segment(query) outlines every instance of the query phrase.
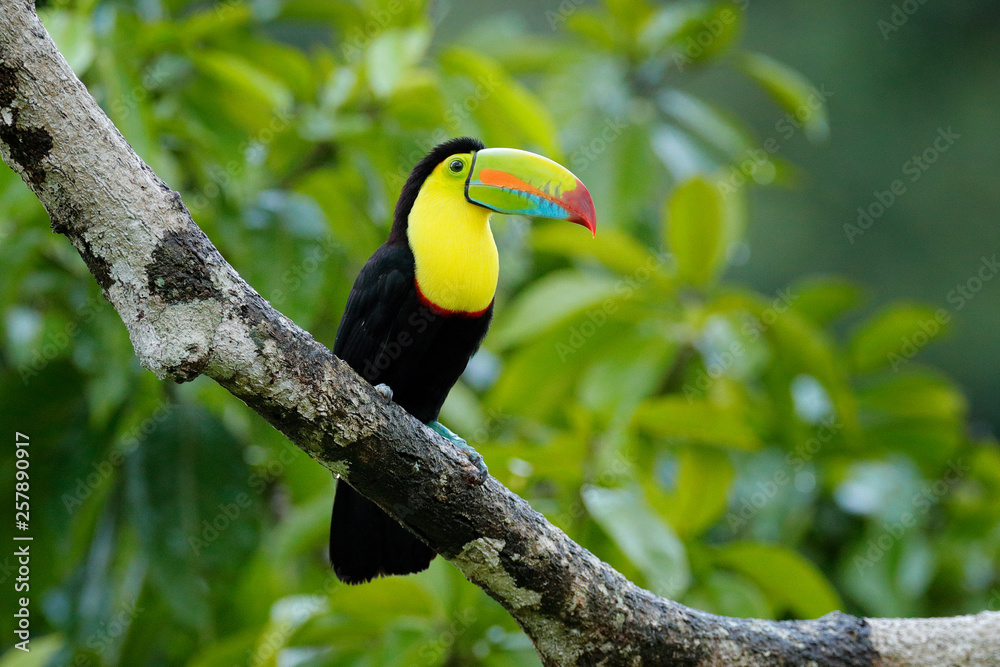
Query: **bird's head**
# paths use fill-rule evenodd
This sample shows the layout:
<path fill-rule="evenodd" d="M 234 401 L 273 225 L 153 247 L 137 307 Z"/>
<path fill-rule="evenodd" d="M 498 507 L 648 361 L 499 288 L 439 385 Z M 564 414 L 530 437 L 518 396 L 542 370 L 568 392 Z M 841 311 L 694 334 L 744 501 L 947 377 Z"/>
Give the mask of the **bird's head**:
<path fill-rule="evenodd" d="M 397 223 L 406 219 L 420 191 L 435 193 L 435 197 L 456 201 L 460 199 L 471 205 L 492 211 L 538 218 L 560 219 L 580 224 L 596 234 L 596 211 L 590 194 L 581 181 L 567 169 L 552 160 L 530 152 L 511 148 L 485 148 L 479 140 L 463 137 L 445 142 L 437 146 L 414 168 L 405 184 L 396 209 Z"/>

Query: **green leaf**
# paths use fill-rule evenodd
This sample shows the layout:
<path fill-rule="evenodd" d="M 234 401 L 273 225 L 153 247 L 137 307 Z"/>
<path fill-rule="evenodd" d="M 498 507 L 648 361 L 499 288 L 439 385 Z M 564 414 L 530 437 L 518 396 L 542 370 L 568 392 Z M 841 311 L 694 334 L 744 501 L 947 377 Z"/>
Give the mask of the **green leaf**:
<path fill-rule="evenodd" d="M 756 450 L 761 446 L 758 436 L 740 414 L 731 409 L 700 400 L 690 400 L 676 395 L 646 401 L 637 409 L 633 422 L 641 429 L 655 436 L 743 450 Z"/>
<path fill-rule="evenodd" d="M 664 212 L 665 235 L 667 242 L 677 261 L 678 276 L 682 281 L 694 285 L 705 285 L 713 279 L 719 271 L 725 255 L 727 235 L 726 207 L 721 192 L 715 185 L 700 176 L 681 183 L 667 203 Z"/>
<path fill-rule="evenodd" d="M 922 349 L 948 331 L 951 317 L 945 310 L 912 303 L 901 303 L 887 307 L 864 322 L 853 335 L 849 343 L 852 366 L 856 373 L 868 373 L 889 365 L 895 372 L 903 367 Z"/>
<path fill-rule="evenodd" d="M 198 50 L 191 55 L 192 59 L 200 71 L 222 84 L 230 87 L 239 94 L 247 95 L 266 104 L 272 110 L 285 110 L 291 107 L 293 97 L 291 92 L 283 81 L 260 69 L 242 57 L 218 50 Z"/>
<path fill-rule="evenodd" d="M 717 109 L 712 105 L 680 90 L 672 89 L 657 97 L 657 101 L 661 109 L 715 148 L 731 159 L 744 159 L 750 151 L 757 147 L 752 135 L 740 121 Z"/>
<path fill-rule="evenodd" d="M 720 163 L 709 152 L 706 147 L 687 131 L 672 124 L 664 122 L 656 125 L 648 133 L 649 137 L 647 141 L 655 154 L 666 168 L 674 181 L 683 181 L 716 171 Z"/>
<path fill-rule="evenodd" d="M 786 610 L 803 619 L 816 618 L 841 608 L 842 602 L 831 584 L 815 565 L 797 553 L 781 546 L 747 542 L 729 544 L 714 551 L 714 559 L 717 564 L 744 574 L 766 592 L 777 608 Z"/>
<path fill-rule="evenodd" d="M 452 387 L 442 408 L 440 421 L 467 440 L 469 444 L 475 447 L 479 442 L 485 439 L 489 432 L 489 424 L 475 393 L 463 382 L 459 382 Z"/>
<path fill-rule="evenodd" d="M 679 469 L 676 487 L 663 503 L 662 512 L 681 537 L 686 539 L 696 536 L 711 526 L 727 508 L 729 487 L 734 475 L 734 470 L 725 452 L 703 448 L 688 447 L 681 450 L 678 457 Z"/>
<path fill-rule="evenodd" d="M 318 495 L 306 502 L 295 506 L 284 519 L 279 526 L 270 533 L 267 547 L 274 564 L 287 570 L 294 568 L 296 562 L 305 555 L 327 543 L 329 536 L 330 512 L 332 496 L 329 492 Z M 331 483 L 327 474 L 327 484 Z"/>
<path fill-rule="evenodd" d="M 308 57 L 300 50 L 289 46 L 252 41 L 241 45 L 240 55 L 260 69 L 284 82 L 303 98 L 310 98 L 315 92 L 317 85 L 312 65 Z"/>
<path fill-rule="evenodd" d="M 416 577 L 389 577 L 374 580 L 363 588 L 339 585 L 330 595 L 332 608 L 339 613 L 350 617 L 352 625 L 379 625 L 390 609 L 393 615 L 402 615 L 418 618 L 423 617 L 427 618 L 432 617 L 439 611 L 440 602 L 426 586 L 421 585 L 421 579 Z"/>
<path fill-rule="evenodd" d="M 603 276 L 566 270 L 552 273 L 535 282 L 522 292 L 517 299 L 506 308 L 506 313 L 500 325 L 490 336 L 491 346 L 501 349 L 520 343 L 552 327 L 574 314 L 591 307 L 616 294 L 616 281 Z"/>
<path fill-rule="evenodd" d="M 944 466 L 967 441 L 964 422 L 954 419 L 920 418 L 908 418 L 906 419 L 878 421 L 864 429 L 864 440 L 867 450 L 873 453 L 880 452 L 901 452 L 929 468 Z"/>
<path fill-rule="evenodd" d="M 776 304 L 761 304 L 755 311 L 757 328 L 763 326 L 768 341 L 776 352 L 774 363 L 786 373 L 789 381 L 801 374 L 810 375 L 820 382 L 835 406 L 839 433 L 849 442 L 855 442 L 858 430 L 856 397 L 849 383 L 849 377 L 835 350 L 835 345 L 829 333 L 815 325 L 791 307 L 780 314 L 781 300 Z"/>
<path fill-rule="evenodd" d="M 411 72 L 412 68 L 420 61 L 426 51 L 431 36 L 427 29 L 418 29 L 393 29 L 387 30 L 375 38 L 368 49 L 366 63 L 369 84 L 376 95 L 383 98 L 390 96 Z"/>
<path fill-rule="evenodd" d="M 738 61 L 740 68 L 766 90 L 780 106 L 804 126 L 807 137 L 813 141 L 823 140 L 829 135 L 829 127 L 825 103 L 825 96 L 813 86 L 807 78 L 792 68 L 766 55 L 755 53 L 745 53 Z"/>
<path fill-rule="evenodd" d="M 531 230 L 531 245 L 536 252 L 546 252 L 570 257 L 592 259 L 597 261 L 607 268 L 640 283 L 653 278 L 660 287 L 669 289 L 671 285 L 670 277 L 665 270 L 665 258 L 652 252 L 624 232 L 614 229 L 602 229 L 596 239 L 567 229 L 562 221 L 554 223 L 536 223 Z"/>
<path fill-rule="evenodd" d="M 549 157 L 558 161 L 563 159 L 557 141 L 557 126 L 549 112 L 539 98 L 521 83 L 509 76 L 495 60 L 476 52 L 460 48 L 451 48 L 440 56 L 441 67 L 446 73 L 462 77 L 464 81 L 458 99 L 450 100 L 445 119 L 453 132 L 467 126 L 469 118 L 474 118 L 483 128 L 488 144 L 513 146 L 523 144 L 536 146 Z"/>
<path fill-rule="evenodd" d="M 702 8 L 688 3 L 671 3 L 660 8 L 649 17 L 641 27 L 638 37 L 639 43 L 648 53 L 657 53 L 678 40 L 685 31 L 696 24 L 702 15 Z"/>
<path fill-rule="evenodd" d="M 646 0 L 605 0 L 605 5 L 608 15 L 621 31 L 631 34 L 635 32 L 637 27 L 643 24 L 648 18 L 652 12 L 651 4 Z"/>
<path fill-rule="evenodd" d="M 251 630 L 247 630 L 236 635 L 225 638 L 204 648 L 187 662 L 187 667 L 216 667 L 220 665 L 240 664 L 241 660 L 245 662 L 248 655 L 252 655 L 256 644 L 257 634 Z"/>
<path fill-rule="evenodd" d="M 567 30 L 580 36 L 587 40 L 594 46 L 601 50 L 609 51 L 614 48 L 614 37 L 606 20 L 595 12 L 581 8 L 565 20 Z"/>
<path fill-rule="evenodd" d="M 324 167 L 309 172 L 296 186 L 297 191 L 309 196 L 320 206 L 338 244 L 346 245 L 354 256 L 370 254 L 381 241 L 378 231 L 371 224 L 358 224 L 358 220 L 363 214 L 355 203 L 354 188 L 340 169 Z"/>
<path fill-rule="evenodd" d="M 421 131 L 428 127 L 440 126 L 445 123 L 445 109 L 437 77 L 432 73 L 423 69 L 411 71 L 410 75 L 397 85 L 386 108 L 387 112 L 405 128 Z"/>
<path fill-rule="evenodd" d="M 967 410 L 967 400 L 951 381 L 939 375 L 921 370 L 887 377 L 879 383 L 865 387 L 859 394 L 862 407 L 884 417 L 890 417 L 894 419 L 938 419 L 963 423 Z"/>
<path fill-rule="evenodd" d="M 327 0 L 285 0 L 281 5 L 280 18 L 295 21 L 318 23 L 326 23 L 336 27 L 344 33 L 343 42 L 349 44 L 362 41 L 368 35 L 363 31 L 366 21 L 370 21 L 373 17 L 351 2 L 331 2 Z M 377 22 L 378 26 L 383 22 Z"/>
<path fill-rule="evenodd" d="M 503 372 L 491 392 L 491 403 L 506 412 L 549 422 L 565 412 L 569 400 L 573 395 L 580 375 L 588 363 L 607 358 L 627 340 L 635 335 L 635 325 L 625 317 L 608 317 L 601 327 L 596 325 L 605 311 L 595 310 L 593 318 L 588 314 L 579 314 L 565 322 L 565 326 L 558 326 L 530 341 L 506 356 Z M 627 301 L 623 299 L 620 304 L 624 315 L 629 310 Z M 486 343 L 493 347 L 490 335 Z"/>
<path fill-rule="evenodd" d="M 711 571 L 706 578 L 699 577 L 699 583 L 681 600 L 685 605 L 712 613 L 743 618 L 774 618 L 774 610 L 767 597 L 758 586 L 741 574 L 717 569 Z"/>
<path fill-rule="evenodd" d="M 229 3 L 224 5 L 217 5 L 205 10 L 195 12 L 175 26 L 176 34 L 189 45 L 195 45 L 202 40 L 213 38 L 221 34 L 244 26 L 252 20 L 251 6 L 247 3 Z"/>
<path fill-rule="evenodd" d="M 859 286 L 845 279 L 836 277 L 821 277 L 808 279 L 797 283 L 790 288 L 789 292 L 794 298 L 793 304 L 796 310 L 819 326 L 826 326 L 861 303 L 862 291 Z"/>
<path fill-rule="evenodd" d="M 733 312 L 743 318 L 741 330 L 748 345 L 766 344 L 772 355 L 770 366 L 781 372 L 782 382 L 781 395 L 790 400 L 792 396 L 788 390 L 793 379 L 801 374 L 811 376 L 820 382 L 835 406 L 838 430 L 848 442 L 855 442 L 858 434 L 856 397 L 849 383 L 849 377 L 836 352 L 834 342 L 826 331 L 799 313 L 795 307 L 797 294 L 794 289 L 782 290 L 770 302 L 759 296 L 733 291 L 722 294 L 712 306 L 720 312 Z"/>
<path fill-rule="evenodd" d="M 633 564 L 644 574 L 651 589 L 658 594 L 672 598 L 682 593 L 690 585 L 690 572 L 685 547 L 672 529 L 655 515 L 637 490 L 613 489 L 591 486 L 582 491 L 583 501 L 594 520 L 604 529 Z"/>
<path fill-rule="evenodd" d="M 251 655 L 277 656 L 279 652 L 290 644 L 296 632 L 311 620 L 329 613 L 330 600 L 325 596 L 317 594 L 311 595 L 292 595 L 279 599 L 272 605 L 269 621 L 262 630 Z M 275 660 L 274 665 L 280 664 Z"/>
<path fill-rule="evenodd" d="M 638 38 L 640 43 L 648 53 L 657 53 L 669 49 L 673 49 L 672 64 L 682 71 L 686 66 L 705 63 L 727 52 L 738 38 L 742 29 L 742 14 L 735 3 L 721 2 L 704 6 L 677 3 L 665 6 L 651 16 L 642 28 Z"/>
<path fill-rule="evenodd" d="M 581 403 L 596 413 L 620 411 L 627 416 L 624 411 L 631 411 L 639 401 L 655 392 L 676 355 L 677 343 L 658 335 L 637 336 L 619 338 L 619 345 L 609 354 L 603 355 L 588 367 L 581 379 L 578 391 Z"/>

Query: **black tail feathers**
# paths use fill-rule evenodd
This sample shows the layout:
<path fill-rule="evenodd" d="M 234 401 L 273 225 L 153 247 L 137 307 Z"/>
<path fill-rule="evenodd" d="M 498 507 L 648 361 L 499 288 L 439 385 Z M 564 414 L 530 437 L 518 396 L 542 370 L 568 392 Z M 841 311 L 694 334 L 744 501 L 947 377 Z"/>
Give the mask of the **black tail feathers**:
<path fill-rule="evenodd" d="M 338 579 L 349 584 L 361 584 L 380 576 L 409 574 L 425 570 L 437 554 L 377 506 L 340 479 L 337 485 L 332 514 L 329 551 L 330 559 Z"/>

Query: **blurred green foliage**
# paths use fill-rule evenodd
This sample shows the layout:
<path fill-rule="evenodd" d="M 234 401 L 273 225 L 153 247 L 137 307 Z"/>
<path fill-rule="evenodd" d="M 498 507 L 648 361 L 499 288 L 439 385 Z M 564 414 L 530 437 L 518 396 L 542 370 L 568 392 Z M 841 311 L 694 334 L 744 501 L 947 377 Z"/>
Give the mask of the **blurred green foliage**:
<path fill-rule="evenodd" d="M 863 305 L 862 291 L 842 278 L 808 277 L 775 294 L 760 294 L 724 279 L 728 265 L 744 253 L 748 188 L 789 182 L 795 171 L 737 118 L 690 93 L 679 82 L 711 67 L 741 71 L 775 99 L 789 131 L 819 142 L 829 126 L 821 93 L 788 65 L 738 48 L 745 3 L 652 4 L 643 0 L 610 0 L 599 9 L 566 2 L 548 16 L 551 32 L 528 34 L 506 23 L 480 27 L 449 43 L 434 42 L 434 10 L 421 2 L 81 0 L 49 3 L 40 13 L 70 62 L 139 154 L 183 196 L 198 222 L 242 275 L 280 310 L 331 344 L 353 277 L 386 235 L 394 201 L 411 166 L 430 146 L 450 136 L 472 133 L 489 145 L 533 149 L 565 163 L 590 186 L 601 215 L 596 241 L 566 226 L 498 218 L 494 226 L 503 264 L 495 327 L 445 407 L 442 419 L 484 454 L 491 472 L 574 538 L 641 585 L 700 609 L 741 617 L 808 618 L 838 609 L 868 615 L 953 614 L 1000 607 L 1000 449 L 966 431 L 966 400 L 951 380 L 919 362 L 919 352 L 949 329 L 947 313 L 913 303 L 893 304 L 844 335 L 838 324 Z M 324 555 L 333 489 L 329 474 L 211 381 L 165 386 L 137 365 L 125 329 L 68 243 L 47 230 L 45 212 L 14 173 L 0 169 L 1 423 L 31 436 L 33 652 L 4 654 L 0 665 L 391 665 L 537 665 L 531 645 L 501 608 L 439 558 L 426 573 L 350 589 L 336 583 Z M 12 497 L 13 454 L 4 447 L 0 496 Z M 5 646 L 13 635 L 10 615 L 0 621 Z M 12 586 L 9 558 L 0 577 Z"/>

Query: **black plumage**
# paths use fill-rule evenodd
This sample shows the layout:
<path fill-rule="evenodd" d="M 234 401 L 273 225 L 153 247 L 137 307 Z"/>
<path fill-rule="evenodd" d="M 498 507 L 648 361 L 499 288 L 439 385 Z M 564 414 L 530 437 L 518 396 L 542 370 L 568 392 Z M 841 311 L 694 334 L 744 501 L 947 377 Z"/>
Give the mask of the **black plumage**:
<path fill-rule="evenodd" d="M 386 384 L 392 389 L 394 401 L 423 423 L 436 420 L 447 395 L 485 336 L 492 316 L 493 304 L 476 316 L 439 310 L 423 301 L 415 283 L 415 261 L 406 236 L 408 216 L 422 184 L 438 164 L 451 155 L 481 150 L 484 146 L 474 139 L 460 138 L 439 145 L 414 167 L 396 205 L 392 230 L 386 242 L 372 255 L 355 281 L 338 331 L 333 351 L 373 385 Z M 330 558 L 338 578 L 349 583 L 362 583 L 380 575 L 419 572 L 427 567 L 436 554 L 381 509 L 341 480 L 337 487 L 331 523 Z"/>

